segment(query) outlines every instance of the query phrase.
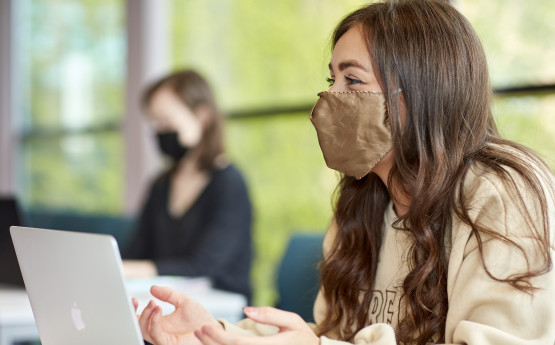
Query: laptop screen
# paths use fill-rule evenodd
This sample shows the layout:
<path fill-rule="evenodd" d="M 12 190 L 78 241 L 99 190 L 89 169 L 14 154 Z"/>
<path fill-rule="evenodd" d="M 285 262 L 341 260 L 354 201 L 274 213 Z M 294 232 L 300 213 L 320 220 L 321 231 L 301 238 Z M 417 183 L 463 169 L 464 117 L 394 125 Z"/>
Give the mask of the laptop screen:
<path fill-rule="evenodd" d="M 134 309 L 126 288 L 120 254 L 114 237 L 109 235 L 19 227 L 11 227 L 11 235 L 24 278 L 27 292 L 42 344 L 47 345 L 102 344 L 139 345 L 144 344 Z"/>

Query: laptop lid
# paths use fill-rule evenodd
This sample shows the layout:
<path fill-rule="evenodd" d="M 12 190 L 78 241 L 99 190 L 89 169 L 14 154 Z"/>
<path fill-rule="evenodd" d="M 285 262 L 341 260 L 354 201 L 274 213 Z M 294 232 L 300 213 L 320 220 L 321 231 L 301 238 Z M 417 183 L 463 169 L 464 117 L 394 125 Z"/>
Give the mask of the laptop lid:
<path fill-rule="evenodd" d="M 0 197 L 0 284 L 6 284 L 23 287 L 23 281 L 12 241 L 9 234 L 9 230 L 11 226 L 18 226 L 22 225 L 20 215 L 20 210 L 15 198 L 7 196 Z"/>
<path fill-rule="evenodd" d="M 42 345 L 108 344 L 129 345 L 144 345 L 131 300 L 126 290 L 120 254 L 115 239 L 110 235 L 106 235 L 20 227 L 11 227 L 11 235 L 41 340 Z"/>

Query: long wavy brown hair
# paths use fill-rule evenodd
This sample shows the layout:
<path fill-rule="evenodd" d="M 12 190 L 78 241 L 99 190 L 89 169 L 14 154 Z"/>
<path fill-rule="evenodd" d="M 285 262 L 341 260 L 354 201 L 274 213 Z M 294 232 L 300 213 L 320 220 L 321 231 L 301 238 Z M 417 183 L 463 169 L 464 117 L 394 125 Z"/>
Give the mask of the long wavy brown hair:
<path fill-rule="evenodd" d="M 531 278 L 549 271 L 552 265 L 549 249 L 549 225 L 546 196 L 534 166 L 539 166 L 549 175 L 548 167 L 529 149 L 499 137 L 491 112 L 491 92 L 485 55 L 477 35 L 467 20 L 444 0 L 410 0 L 375 3 L 355 11 L 343 19 L 335 30 L 332 41 L 333 47 L 343 34 L 353 26 L 361 26 L 375 71 L 386 97 L 393 137 L 395 163 L 389 175 L 388 186 L 395 186 L 397 192 L 417 200 L 411 203 L 407 212 L 395 223 L 395 227 L 406 232 L 412 241 L 408 258 L 409 272 L 402 284 L 403 291 L 401 316 L 396 331 L 399 343 L 424 344 L 437 334 L 443 338 L 448 307 L 447 288 L 448 250 L 444 244 L 451 231 L 453 215 L 471 227 L 481 255 L 483 238 L 491 236 L 517 248 L 525 255 L 524 250 L 519 244 L 493 230 L 474 223 L 468 213 L 468 203 L 463 192 L 463 182 L 471 166 L 481 164 L 501 177 L 509 191 L 521 205 L 527 221 L 532 227 L 530 235 L 537 239 L 537 251 L 542 255 L 543 265 L 509 277 L 498 277 L 491 274 L 482 257 L 482 263 L 491 279 L 504 282 L 526 292 L 532 292 Z M 338 185 L 335 212 L 338 233 L 329 254 L 321 264 L 321 284 L 327 306 L 327 316 L 318 326 L 319 335 L 338 328 L 343 340 L 352 340 L 357 331 L 369 324 L 370 295 L 375 279 L 382 237 L 384 212 L 391 199 L 390 192 L 378 176 L 372 173 L 359 180 L 344 175 Z M 515 171 L 537 196 L 537 202 L 542 216 L 540 220 L 527 213 L 523 198 L 509 171 Z M 399 112 L 401 101 L 406 108 L 406 120 L 401 127 Z M 391 92 L 400 88 L 403 93 Z"/>

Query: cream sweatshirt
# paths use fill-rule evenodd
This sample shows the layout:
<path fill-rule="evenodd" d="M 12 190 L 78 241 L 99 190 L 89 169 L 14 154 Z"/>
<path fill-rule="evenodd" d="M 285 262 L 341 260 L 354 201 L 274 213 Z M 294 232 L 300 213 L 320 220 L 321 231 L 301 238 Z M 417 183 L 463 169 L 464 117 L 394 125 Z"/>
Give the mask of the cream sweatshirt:
<path fill-rule="evenodd" d="M 503 282 L 498 282 L 490 278 L 483 267 L 475 236 L 471 235 L 470 228 L 454 215 L 450 243 L 448 274 L 448 298 L 449 308 L 446 321 L 445 340 L 447 344 L 490 345 L 555 345 L 555 269 L 532 279 L 532 284 L 539 289 L 530 294 L 520 291 Z M 384 214 L 384 237 L 380 252 L 378 269 L 372 296 L 369 324 L 357 333 L 353 343 L 360 345 L 397 345 L 394 330 L 400 318 L 399 300 L 402 294 L 400 286 L 408 270 L 406 259 L 409 240 L 404 231 L 395 230 L 391 225 L 397 219 L 391 203 Z M 473 221 L 499 232 L 522 246 L 532 269 L 543 263 L 531 234 L 531 226 L 520 210 L 516 197 L 507 191 L 499 177 L 478 167 L 473 167 L 465 180 L 464 191 L 469 201 L 469 212 Z M 495 277 L 505 278 L 528 270 L 523 254 L 515 247 L 483 235 L 483 254 L 487 267 Z M 553 241 L 555 233 L 555 202 L 554 193 L 555 179 L 551 175 L 541 177 L 549 208 L 549 227 L 552 259 L 555 252 Z M 251 319 L 245 319 L 235 325 L 222 321 L 229 332 L 258 335 L 267 335 L 276 332 L 276 328 L 254 323 Z M 514 172 L 513 174 L 528 209 L 533 216 L 538 214 L 536 199 Z M 316 323 L 323 320 L 326 310 L 325 302 L 320 290 L 314 306 L 314 315 Z M 340 335 L 335 331 L 321 337 L 321 345 L 350 344 L 340 340 Z M 332 222 L 323 243 L 324 255 L 328 253 L 336 234 L 336 225 Z M 533 220 L 537 228 L 541 226 L 536 215 Z"/>

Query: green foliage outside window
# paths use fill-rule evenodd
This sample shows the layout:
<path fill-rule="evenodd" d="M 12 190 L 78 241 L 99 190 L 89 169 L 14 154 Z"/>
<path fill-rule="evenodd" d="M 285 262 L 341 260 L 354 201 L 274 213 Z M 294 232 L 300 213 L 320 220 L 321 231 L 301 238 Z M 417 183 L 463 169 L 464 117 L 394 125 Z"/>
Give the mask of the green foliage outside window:
<path fill-rule="evenodd" d="M 85 1 L 59 0 L 42 1 L 36 0 L 13 1 L 17 16 L 15 22 L 16 39 L 15 44 L 17 74 L 15 94 L 19 96 L 17 100 L 20 106 L 15 121 L 22 132 L 21 151 L 18 163 L 19 196 L 26 207 L 37 208 L 41 207 L 74 209 L 87 212 L 104 212 L 115 214 L 123 212 L 124 169 L 123 162 L 123 138 L 117 128 L 123 118 L 125 98 L 125 41 L 124 2 L 114 0 L 89 0 Z M 86 132 L 92 127 L 109 129 L 96 132 Z"/>

